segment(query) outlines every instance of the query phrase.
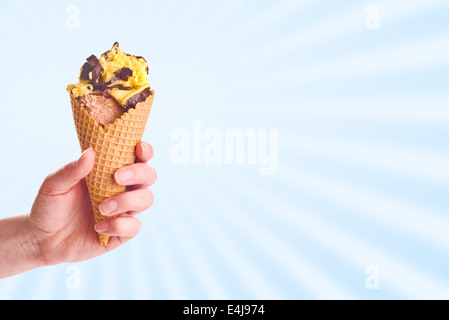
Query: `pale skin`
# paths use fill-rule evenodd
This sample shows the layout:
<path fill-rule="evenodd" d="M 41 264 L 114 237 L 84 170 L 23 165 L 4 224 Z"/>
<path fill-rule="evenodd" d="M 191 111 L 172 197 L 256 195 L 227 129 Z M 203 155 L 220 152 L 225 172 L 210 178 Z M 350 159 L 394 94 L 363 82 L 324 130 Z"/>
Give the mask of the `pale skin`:
<path fill-rule="evenodd" d="M 136 163 L 117 170 L 113 176 L 117 184 L 127 186 L 127 191 L 103 201 L 100 205 L 100 212 L 106 216 L 118 215 L 117 217 L 95 224 L 94 217 L 86 184 L 84 179 L 93 168 L 95 154 L 92 149 L 88 149 L 76 160 L 66 165 L 46 178 L 42 184 L 29 214 L 20 215 L 0 220 L 0 279 L 28 271 L 35 268 L 63 263 L 73 263 L 93 258 L 116 248 L 135 236 L 140 231 L 140 223 L 135 215 L 149 208 L 154 200 L 152 192 L 148 188 L 157 180 L 156 170 L 146 163 L 153 157 L 153 148 L 147 142 L 140 142 L 136 147 Z M 100 245 L 96 231 L 111 236 L 107 246 Z"/>

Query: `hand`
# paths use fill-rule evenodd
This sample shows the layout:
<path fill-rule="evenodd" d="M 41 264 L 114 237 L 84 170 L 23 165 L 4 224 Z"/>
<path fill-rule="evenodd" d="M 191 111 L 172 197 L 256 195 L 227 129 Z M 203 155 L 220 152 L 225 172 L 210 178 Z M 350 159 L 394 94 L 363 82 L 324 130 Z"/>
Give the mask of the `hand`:
<path fill-rule="evenodd" d="M 117 170 L 113 176 L 118 184 L 127 186 L 127 191 L 103 201 L 100 205 L 100 210 L 103 215 L 119 215 L 101 222 L 96 225 L 86 184 L 84 179 L 93 168 L 95 155 L 92 149 L 86 150 L 78 160 L 68 164 L 46 178 L 41 187 L 28 217 L 28 240 L 37 246 L 37 254 L 43 265 L 52 265 L 65 262 L 75 262 L 85 260 L 102 254 L 119 246 L 136 235 L 140 229 L 140 222 L 134 215 L 149 208 L 153 202 L 153 193 L 147 188 L 154 183 L 157 176 L 155 170 L 145 163 L 153 157 L 153 149 L 149 144 L 142 142 L 136 146 L 136 163 Z M 111 236 L 107 247 L 100 245 L 96 231 Z"/>

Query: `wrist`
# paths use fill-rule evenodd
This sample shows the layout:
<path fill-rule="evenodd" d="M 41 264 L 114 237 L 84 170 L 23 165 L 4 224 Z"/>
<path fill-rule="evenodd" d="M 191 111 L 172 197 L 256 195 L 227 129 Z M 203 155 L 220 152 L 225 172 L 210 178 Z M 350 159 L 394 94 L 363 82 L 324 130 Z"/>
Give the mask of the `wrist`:
<path fill-rule="evenodd" d="M 33 238 L 29 222 L 28 215 L 21 215 L 0 220 L 0 278 L 4 278 L 46 265 L 40 255 L 38 242 Z"/>
<path fill-rule="evenodd" d="M 19 234 L 19 241 L 24 252 L 28 258 L 29 262 L 36 266 L 35 268 L 48 265 L 43 257 L 40 247 L 38 239 L 32 229 L 30 222 L 30 215 L 23 215 L 23 223 L 21 231 Z"/>

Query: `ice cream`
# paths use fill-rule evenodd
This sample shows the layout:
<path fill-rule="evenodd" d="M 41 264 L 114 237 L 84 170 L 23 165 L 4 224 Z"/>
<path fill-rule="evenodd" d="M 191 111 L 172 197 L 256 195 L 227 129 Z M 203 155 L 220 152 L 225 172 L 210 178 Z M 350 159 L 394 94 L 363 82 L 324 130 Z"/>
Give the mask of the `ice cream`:
<path fill-rule="evenodd" d="M 111 49 L 102 54 L 99 59 L 94 55 L 89 56 L 81 68 L 79 78 L 79 83 L 67 85 L 67 90 L 92 116 L 102 126 L 113 123 L 115 119 L 120 117 L 122 113 L 131 108 L 134 108 L 137 103 L 145 101 L 147 97 L 153 94 L 147 79 L 148 70 L 148 65 L 146 61 L 143 57 L 130 55 L 123 52 L 119 47 L 119 43 L 116 41 Z M 123 109 L 116 108 L 120 105 Z"/>
<path fill-rule="evenodd" d="M 121 186 L 115 183 L 114 176 L 115 170 L 135 162 L 135 147 L 142 138 L 153 102 L 155 92 L 151 89 L 147 79 L 148 65 L 144 58 L 127 54 L 120 50 L 118 43 L 114 43 L 112 49 L 102 54 L 99 59 L 94 54 L 87 58 L 80 71 L 78 84 L 67 85 L 67 90 L 70 94 L 70 99 L 75 126 L 82 152 L 90 147 L 95 151 L 95 163 L 91 172 L 86 178 L 86 182 L 96 223 L 114 217 L 104 217 L 99 210 L 99 204 L 104 200 L 115 195 L 126 191 L 126 186 Z M 109 236 L 98 233 L 99 241 L 104 247 L 108 244 Z"/>
<path fill-rule="evenodd" d="M 124 113 L 125 109 L 111 96 L 104 92 L 98 91 L 91 92 L 92 93 L 78 97 L 79 102 L 89 113 L 96 121 L 99 124 L 104 127 L 106 125 L 112 123 Z"/>

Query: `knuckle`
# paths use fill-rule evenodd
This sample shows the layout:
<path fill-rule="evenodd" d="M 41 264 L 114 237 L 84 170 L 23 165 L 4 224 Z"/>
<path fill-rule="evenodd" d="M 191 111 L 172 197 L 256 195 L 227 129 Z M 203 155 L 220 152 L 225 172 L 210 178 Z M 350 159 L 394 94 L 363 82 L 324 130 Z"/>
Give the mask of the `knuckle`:
<path fill-rule="evenodd" d="M 64 194 L 65 192 L 59 188 L 55 182 L 56 175 L 57 174 L 53 173 L 49 175 L 43 180 L 43 181 L 40 187 L 39 192 L 40 194 L 48 196 L 56 196 Z"/>
<path fill-rule="evenodd" d="M 126 231 L 127 229 L 122 220 L 123 219 L 114 219 L 114 220 L 110 222 L 109 231 L 110 232 L 116 235 L 122 236 L 120 235 L 126 235 Z"/>
<path fill-rule="evenodd" d="M 116 221 L 119 219 L 111 219 L 109 222 L 108 231 L 109 233 L 114 234 L 120 234 L 120 224 Z"/>

